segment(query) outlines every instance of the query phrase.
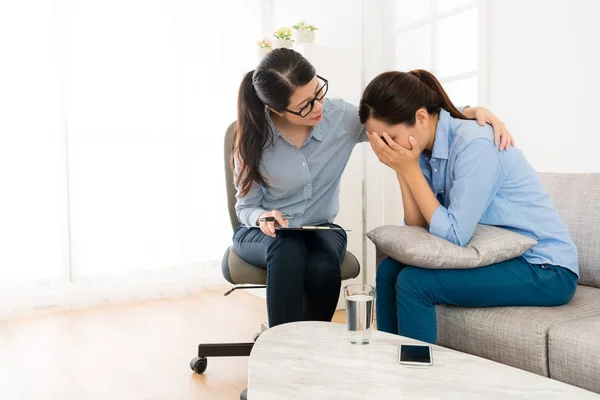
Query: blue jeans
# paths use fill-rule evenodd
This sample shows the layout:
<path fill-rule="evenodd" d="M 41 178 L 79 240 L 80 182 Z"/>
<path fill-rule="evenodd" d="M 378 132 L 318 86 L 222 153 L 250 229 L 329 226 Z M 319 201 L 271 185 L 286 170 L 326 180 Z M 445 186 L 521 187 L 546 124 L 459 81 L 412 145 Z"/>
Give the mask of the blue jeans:
<path fill-rule="evenodd" d="M 536 265 L 529 263 L 521 257 L 485 267 L 470 269 L 426 269 L 404 265 L 390 258 L 385 259 L 378 268 L 376 282 L 377 329 L 434 344 L 437 340 L 437 329 L 435 305 L 446 304 L 467 307 L 524 306 L 556 306 L 568 303 L 574 295 L 578 279 L 576 274 L 563 267 L 546 264 Z"/>

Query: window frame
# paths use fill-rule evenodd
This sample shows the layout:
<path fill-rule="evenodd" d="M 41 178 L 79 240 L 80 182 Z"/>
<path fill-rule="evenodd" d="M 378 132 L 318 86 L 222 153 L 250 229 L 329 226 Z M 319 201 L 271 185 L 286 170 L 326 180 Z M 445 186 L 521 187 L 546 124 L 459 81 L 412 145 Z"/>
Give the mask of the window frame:
<path fill-rule="evenodd" d="M 487 45 L 488 41 L 488 28 L 486 23 L 488 19 L 488 0 L 472 0 L 462 5 L 439 13 L 439 2 L 445 0 L 425 0 L 430 2 L 431 11 L 428 17 L 399 27 L 395 23 L 391 26 L 394 48 L 396 43 L 396 37 L 427 26 L 431 28 L 430 48 L 431 62 L 431 70 L 443 85 L 463 81 L 472 77 L 477 77 L 477 97 L 474 105 L 486 105 L 489 101 L 489 50 Z M 448 76 L 439 76 L 438 37 L 439 22 L 473 9 L 477 9 L 478 17 L 478 45 L 476 49 L 477 53 L 477 66 L 474 70 L 464 71 Z M 394 13 L 390 13 L 395 16 L 400 0 L 391 1 Z M 391 63 L 397 68 L 395 59 L 396 55 L 394 50 Z M 469 37 L 464 37 L 465 45 L 468 45 Z"/>

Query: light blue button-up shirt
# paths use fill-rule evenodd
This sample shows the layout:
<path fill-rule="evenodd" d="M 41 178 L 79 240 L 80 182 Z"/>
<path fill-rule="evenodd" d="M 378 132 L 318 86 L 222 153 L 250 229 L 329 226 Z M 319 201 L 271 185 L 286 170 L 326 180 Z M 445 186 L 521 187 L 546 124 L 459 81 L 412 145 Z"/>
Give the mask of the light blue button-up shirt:
<path fill-rule="evenodd" d="M 365 127 L 360 123 L 357 107 L 340 99 L 325 99 L 323 106 L 323 121 L 312 129 L 303 146 L 299 149 L 282 136 L 269 117 L 270 126 L 274 135 L 273 145 L 263 151 L 261 165 L 263 174 L 268 180 L 268 187 L 263 187 L 255 183 L 247 195 L 240 198 L 239 187 L 235 209 L 240 222 L 247 227 L 255 226 L 260 215 L 265 211 L 276 209 L 285 214 L 290 215 L 289 226 L 313 225 L 333 222 L 339 210 L 339 189 L 341 176 L 355 145 L 360 142 L 367 141 Z"/>
<path fill-rule="evenodd" d="M 420 168 L 441 205 L 434 211 L 429 228 L 430 233 L 462 246 L 470 241 L 477 224 L 500 226 L 533 238 L 539 242 L 522 256 L 531 264 L 549 264 L 562 266 L 578 274 L 578 257 L 576 247 L 535 171 L 518 148 L 514 147 L 500 153 L 494 143 L 493 129 L 489 125 L 479 126 L 476 122 L 452 118 L 448 112 L 441 110 L 432 152 L 423 152 L 420 158 Z"/>

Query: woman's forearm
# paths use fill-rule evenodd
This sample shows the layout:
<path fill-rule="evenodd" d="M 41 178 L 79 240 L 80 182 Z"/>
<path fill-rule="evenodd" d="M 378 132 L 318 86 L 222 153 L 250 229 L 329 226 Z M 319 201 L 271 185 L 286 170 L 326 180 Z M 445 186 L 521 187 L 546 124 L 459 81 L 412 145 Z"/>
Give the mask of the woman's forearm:
<path fill-rule="evenodd" d="M 426 222 L 426 224 L 429 224 L 436 209 L 441 205 L 435 196 L 420 169 L 415 168 L 402 177 L 409 188 L 419 211 Z"/>
<path fill-rule="evenodd" d="M 408 185 L 404 179 L 400 174 L 397 174 L 398 181 L 401 188 L 402 197 L 404 210 L 404 218 L 407 225 L 412 226 L 419 226 L 427 228 L 427 222 L 423 216 L 415 199 Z"/>

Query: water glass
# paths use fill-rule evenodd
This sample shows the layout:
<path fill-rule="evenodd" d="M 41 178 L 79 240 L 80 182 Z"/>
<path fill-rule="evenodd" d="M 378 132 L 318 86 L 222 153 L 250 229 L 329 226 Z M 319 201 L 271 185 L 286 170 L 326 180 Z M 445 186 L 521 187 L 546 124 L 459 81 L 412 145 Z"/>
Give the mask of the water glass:
<path fill-rule="evenodd" d="M 357 344 L 367 344 L 370 342 L 372 331 L 375 296 L 375 291 L 372 286 L 364 284 L 353 284 L 345 287 L 344 292 L 346 303 L 346 316 L 348 336 L 350 343 Z"/>

